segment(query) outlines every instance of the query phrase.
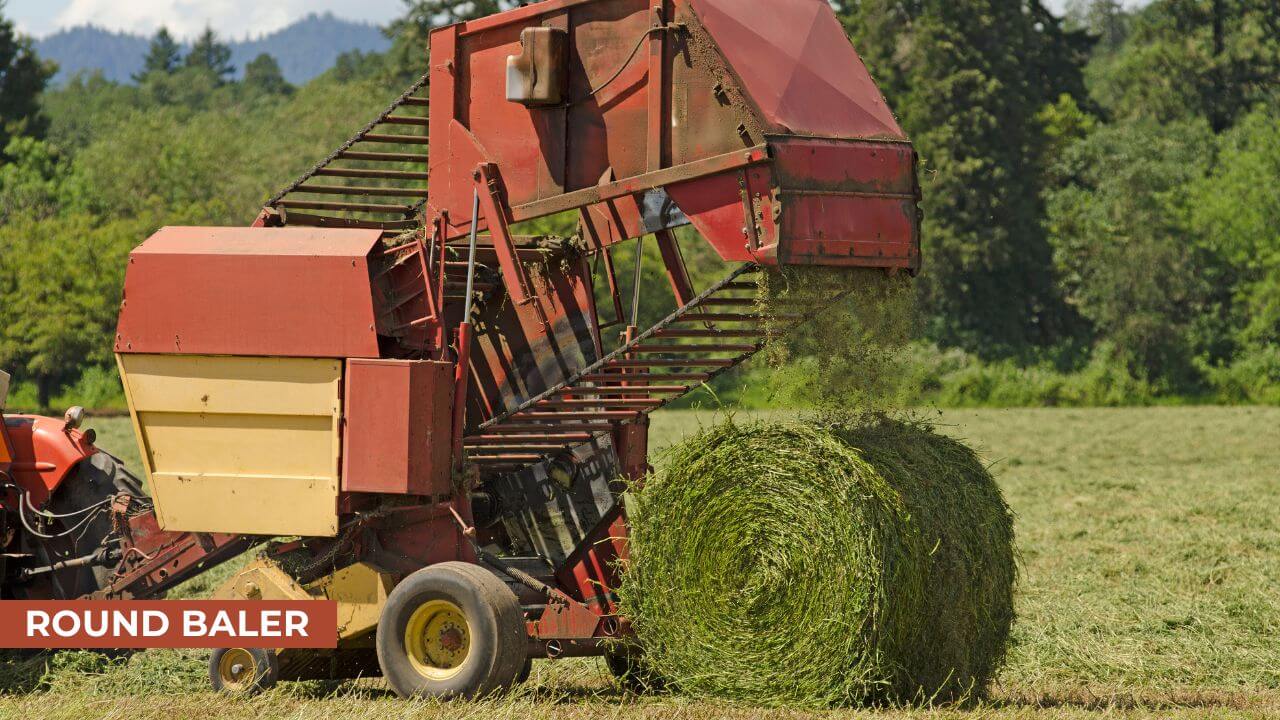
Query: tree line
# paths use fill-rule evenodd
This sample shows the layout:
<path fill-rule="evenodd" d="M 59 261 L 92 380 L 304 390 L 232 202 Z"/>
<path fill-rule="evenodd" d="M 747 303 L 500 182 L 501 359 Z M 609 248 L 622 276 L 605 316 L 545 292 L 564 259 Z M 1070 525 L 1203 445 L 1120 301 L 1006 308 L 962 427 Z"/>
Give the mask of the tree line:
<path fill-rule="evenodd" d="M 1035 0 L 837 0 L 833 5 L 921 155 L 924 191 L 926 272 L 917 281 L 920 320 L 905 376 L 912 379 L 914 398 L 954 404 L 1039 403 L 1090 404 L 1186 400 L 1280 402 L 1280 198 L 1274 190 L 1280 175 L 1280 6 L 1268 0 L 1155 0 L 1141 9 L 1128 9 L 1117 0 L 1074 0 L 1061 18 Z M 288 86 L 271 56 L 259 57 L 233 82 L 229 50 L 208 30 L 184 57 L 168 31 L 156 33 L 142 72 L 128 85 L 83 75 L 58 88 L 46 87 L 52 71 L 0 15 L 0 362 L 30 384 L 33 404 L 48 404 L 60 393 L 107 393 L 113 385 L 109 352 L 124 255 L 162 224 L 246 224 L 271 191 L 324 155 L 426 67 L 427 32 L 436 25 L 505 9 L 503 0 L 412 0 L 386 31 L 393 42 L 388 53 L 347 53 L 327 74 L 301 87 Z"/>

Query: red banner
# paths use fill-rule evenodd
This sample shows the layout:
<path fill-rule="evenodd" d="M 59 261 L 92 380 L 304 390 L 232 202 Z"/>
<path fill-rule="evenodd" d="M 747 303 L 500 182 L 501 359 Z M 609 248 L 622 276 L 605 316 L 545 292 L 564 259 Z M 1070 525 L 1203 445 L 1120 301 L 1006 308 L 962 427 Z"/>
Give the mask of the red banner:
<path fill-rule="evenodd" d="M 89 601 L 53 602 L 0 601 L 0 648 L 19 649 L 139 649 L 162 648 L 285 648 L 332 649 L 337 645 L 337 602 L 317 601 Z"/>

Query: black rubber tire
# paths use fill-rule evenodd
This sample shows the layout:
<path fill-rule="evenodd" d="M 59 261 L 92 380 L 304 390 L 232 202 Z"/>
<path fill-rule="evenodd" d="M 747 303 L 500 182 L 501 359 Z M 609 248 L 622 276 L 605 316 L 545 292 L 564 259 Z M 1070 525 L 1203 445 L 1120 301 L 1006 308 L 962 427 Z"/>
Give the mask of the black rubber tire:
<path fill-rule="evenodd" d="M 519 671 L 516 678 L 515 683 L 519 685 L 526 683 L 529 679 L 531 675 L 533 663 L 533 658 L 526 658 L 525 662 Z"/>
<path fill-rule="evenodd" d="M 56 492 L 50 500 L 49 511 L 59 514 L 75 512 L 109 501 L 117 495 L 125 494 L 138 498 L 146 498 L 141 481 L 127 470 L 119 459 L 103 451 L 99 451 L 81 462 L 72 475 Z M 95 566 L 59 573 L 61 585 L 68 596 L 58 599 L 71 600 L 98 591 L 107 584 L 113 573 L 112 568 Z M 79 541 L 58 549 L 74 557 L 89 554 L 102 546 L 103 542 L 113 529 L 110 512 L 101 512 L 76 535 Z M 73 518 L 69 522 L 76 522 L 81 518 Z"/>
<path fill-rule="evenodd" d="M 470 563 L 450 562 L 430 567 L 410 575 L 393 590 L 382 612 L 376 638 L 377 655 L 384 677 L 399 696 L 407 698 L 471 699 L 507 690 L 512 686 L 528 655 L 528 642 L 523 614 L 516 595 L 491 572 Z M 456 673 L 444 679 L 430 678 L 414 669 L 405 646 L 406 628 L 414 612 L 431 600 L 446 600 L 460 609 L 467 622 L 470 638 L 468 655 Z"/>
<path fill-rule="evenodd" d="M 241 649 L 227 648 L 214 651 L 209 662 L 209 675 L 211 684 L 214 690 L 221 693 L 243 697 L 254 696 L 270 689 L 278 683 L 280 672 L 279 660 L 275 650 L 259 649 L 242 649 L 253 657 L 255 674 L 238 686 L 228 684 L 220 671 L 220 665 L 228 652 Z"/>

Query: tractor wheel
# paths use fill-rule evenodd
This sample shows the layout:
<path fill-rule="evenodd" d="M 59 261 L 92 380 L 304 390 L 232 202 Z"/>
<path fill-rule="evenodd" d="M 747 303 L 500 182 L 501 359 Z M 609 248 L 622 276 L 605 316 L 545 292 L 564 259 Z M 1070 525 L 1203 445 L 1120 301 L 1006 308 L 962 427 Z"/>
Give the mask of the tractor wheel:
<path fill-rule="evenodd" d="M 392 591 L 383 610 L 377 633 L 377 655 L 385 678 L 400 697 L 475 698 L 511 688 L 528 655 L 528 642 L 523 615 L 515 594 L 493 574 L 474 564 L 451 562 L 433 566 L 410 575 Z"/>
<path fill-rule="evenodd" d="M 268 690 L 278 682 L 280 669 L 277 653 L 273 650 L 257 649 L 231 648 L 214 650 L 209 663 L 210 681 L 215 691 L 231 695 L 249 697 Z"/>
<path fill-rule="evenodd" d="M 107 503 L 117 495 L 126 494 L 136 498 L 146 498 L 141 482 L 126 469 L 121 461 L 105 452 L 100 451 L 81 462 L 73 474 L 52 496 L 48 510 L 57 514 L 72 514 Z M 65 521 L 71 525 L 85 520 L 85 525 L 72 537 L 53 542 L 51 546 L 55 552 L 77 557 L 91 553 L 102 545 L 115 529 L 110 514 L 104 506 L 102 510 L 89 514 L 77 516 Z M 113 568 L 96 566 L 61 571 L 51 577 L 50 589 L 57 599 L 72 600 L 101 590 L 109 581 L 113 574 Z"/>
<path fill-rule="evenodd" d="M 533 662 L 532 658 L 527 658 L 519 671 L 515 682 L 519 685 L 527 682 L 531 675 Z"/>

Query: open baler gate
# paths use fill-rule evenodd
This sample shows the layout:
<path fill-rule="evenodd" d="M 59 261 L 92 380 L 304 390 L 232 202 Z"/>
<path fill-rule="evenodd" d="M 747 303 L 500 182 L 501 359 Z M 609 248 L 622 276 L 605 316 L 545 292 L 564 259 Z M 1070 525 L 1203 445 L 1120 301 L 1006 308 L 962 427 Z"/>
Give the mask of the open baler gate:
<path fill-rule="evenodd" d="M 362 562 L 396 578 L 443 560 L 485 561 L 523 589 L 530 636 L 540 641 L 584 643 L 626 631 L 615 616 L 616 559 L 625 555 L 625 532 L 615 479 L 646 473 L 648 415 L 761 351 L 772 331 L 758 306 L 756 274 L 768 267 L 818 265 L 914 273 L 920 264 L 916 155 L 824 0 L 548 0 L 432 33 L 429 72 L 350 140 L 270 201 L 251 230 L 167 228 L 138 249 L 131 260 L 116 347 L 160 519 L 168 529 L 305 538 L 280 549 L 317 577 Z M 642 252 L 633 268 L 615 267 L 613 250 L 625 242 L 655 244 L 671 287 L 670 313 L 654 327 L 638 327 L 636 307 L 653 298 L 623 298 L 618 274 L 641 272 Z M 683 259 L 689 242 L 707 242 L 726 267 L 721 281 L 695 288 Z M 524 223 L 550 217 L 577 221 L 574 239 L 528 236 Z"/>

